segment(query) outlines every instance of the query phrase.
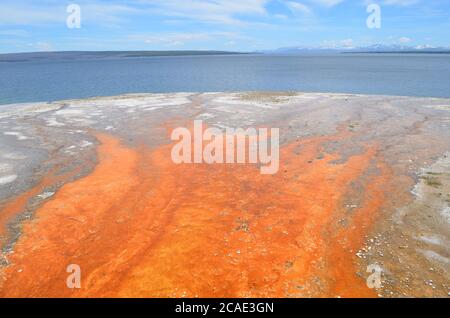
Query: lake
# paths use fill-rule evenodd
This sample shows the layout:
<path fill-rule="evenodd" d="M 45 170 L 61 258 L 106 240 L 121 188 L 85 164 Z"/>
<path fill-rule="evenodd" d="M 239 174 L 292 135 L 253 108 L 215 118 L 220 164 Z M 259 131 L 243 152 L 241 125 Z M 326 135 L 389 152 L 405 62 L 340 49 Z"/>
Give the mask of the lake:
<path fill-rule="evenodd" d="M 294 91 L 351 93 L 433 97 L 450 97 L 450 55 L 446 54 L 337 54 L 331 55 L 274 56 L 270 55 L 237 55 L 121 58 L 76 60 L 0 62 L 0 104 L 45 101 L 115 95 L 127 93 L 202 92 L 233 91 Z"/>

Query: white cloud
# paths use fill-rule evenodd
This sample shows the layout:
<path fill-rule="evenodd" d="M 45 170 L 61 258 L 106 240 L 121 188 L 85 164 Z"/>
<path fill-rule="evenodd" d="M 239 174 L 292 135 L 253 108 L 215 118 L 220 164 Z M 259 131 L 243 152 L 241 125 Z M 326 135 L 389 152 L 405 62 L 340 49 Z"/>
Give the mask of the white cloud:
<path fill-rule="evenodd" d="M 173 34 L 167 34 L 153 35 L 145 36 L 143 40 L 146 44 L 160 44 L 172 46 L 176 46 L 183 45 L 188 42 L 204 41 L 210 39 L 210 34 L 204 33 L 175 33 Z"/>
<path fill-rule="evenodd" d="M 81 5 L 82 22 L 87 25 L 100 25 L 104 26 L 113 27 L 117 26 L 130 20 L 132 15 L 136 15 L 142 13 L 139 9 L 129 6 L 125 5 L 113 4 L 103 4 L 87 3 L 89 4 Z"/>
<path fill-rule="evenodd" d="M 342 40 L 340 44 L 341 44 L 342 47 L 347 48 L 352 48 L 354 47 L 353 40 L 351 39 L 344 39 L 346 40 Z"/>
<path fill-rule="evenodd" d="M 24 1 L 21 5 L 13 2 L 2 3 L 0 13 L 0 25 L 23 25 L 27 26 L 34 25 L 60 24 L 63 28 L 66 26 L 66 21 L 68 14 L 66 10 L 66 6 L 59 1 L 51 1 L 38 5 L 34 3 Z M 98 3 L 93 2 L 89 3 L 82 1 L 78 1 L 81 8 L 81 12 L 82 24 L 112 26 L 125 21 L 124 17 L 131 14 L 139 14 L 141 10 L 126 5 Z"/>
<path fill-rule="evenodd" d="M 142 3 L 148 4 L 157 13 L 161 15 L 191 19 L 197 22 L 202 22 L 226 24 L 240 24 L 245 23 L 243 16 L 255 15 L 266 16 L 267 12 L 265 5 L 271 0 L 241 0 L 237 1 L 221 0 L 142 0 Z"/>
<path fill-rule="evenodd" d="M 288 16 L 281 14 L 275 14 L 274 16 L 275 18 L 284 20 L 288 19 Z"/>
<path fill-rule="evenodd" d="M 333 7 L 343 2 L 345 0 L 308 0 L 309 2 L 323 6 L 328 7 Z"/>
<path fill-rule="evenodd" d="M 203 43 L 209 41 L 221 40 L 222 42 L 226 42 L 227 45 L 235 45 L 237 40 L 243 40 L 247 41 L 251 38 L 232 32 L 201 32 L 185 33 L 179 32 L 181 33 L 166 33 L 148 34 L 144 34 L 130 35 L 128 38 L 133 41 L 137 41 L 152 45 L 175 46 L 181 46 L 183 45 L 197 42 L 198 43 Z"/>
<path fill-rule="evenodd" d="M 387 5 L 394 5 L 403 6 L 407 6 L 415 4 L 419 2 L 419 0 L 384 0 L 384 4 Z"/>
<path fill-rule="evenodd" d="M 19 29 L 7 29 L 5 30 L 0 30 L 0 35 L 5 36 L 22 37 L 28 37 L 31 35 L 28 31 Z"/>
<path fill-rule="evenodd" d="M 432 49 L 437 47 L 427 44 L 423 45 L 419 45 L 414 48 L 421 50 L 428 49 Z"/>
<path fill-rule="evenodd" d="M 54 51 L 54 49 L 51 43 L 47 42 L 37 42 L 37 43 L 33 45 L 36 50 L 44 52 L 50 52 Z"/>
<path fill-rule="evenodd" d="M 328 41 L 324 41 L 322 45 L 321 44 L 321 48 L 328 49 L 349 49 L 354 48 L 354 43 L 353 39 L 343 39 L 345 40 L 335 41 L 336 40 Z"/>
<path fill-rule="evenodd" d="M 60 6 L 56 7 L 56 6 L 49 7 L 45 6 L 27 5 L 20 5 L 14 4 L 2 3 L 0 13 L 0 25 L 32 25 L 37 24 L 60 23 L 64 23 L 66 18 L 65 7 Z"/>
<path fill-rule="evenodd" d="M 289 1 L 285 3 L 291 11 L 295 13 L 299 13 L 298 12 L 305 14 L 310 14 L 312 13 L 311 9 L 307 6 L 303 4 L 298 2 Z"/>
<path fill-rule="evenodd" d="M 403 44 L 408 43 L 412 41 L 410 38 L 406 37 L 401 37 L 399 40 L 399 42 Z"/>

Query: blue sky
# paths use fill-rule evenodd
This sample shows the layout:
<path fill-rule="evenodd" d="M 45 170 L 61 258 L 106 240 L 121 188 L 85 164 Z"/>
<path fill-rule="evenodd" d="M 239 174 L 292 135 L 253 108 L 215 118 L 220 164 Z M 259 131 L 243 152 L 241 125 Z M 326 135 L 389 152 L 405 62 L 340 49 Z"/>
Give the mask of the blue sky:
<path fill-rule="evenodd" d="M 249 51 L 295 46 L 344 48 L 364 46 L 375 44 L 398 44 L 412 46 L 431 46 L 450 47 L 450 0 L 121 0 L 75 0 L 71 1 L 57 0 L 2 0 L 0 6 L 0 53 L 40 51 L 87 50 L 208 50 Z M 369 14 L 365 11 L 371 2 L 381 6 L 381 29 L 370 29 L 365 25 Z M 66 26 L 67 6 L 73 3 L 81 7 L 81 29 L 71 29 Z"/>

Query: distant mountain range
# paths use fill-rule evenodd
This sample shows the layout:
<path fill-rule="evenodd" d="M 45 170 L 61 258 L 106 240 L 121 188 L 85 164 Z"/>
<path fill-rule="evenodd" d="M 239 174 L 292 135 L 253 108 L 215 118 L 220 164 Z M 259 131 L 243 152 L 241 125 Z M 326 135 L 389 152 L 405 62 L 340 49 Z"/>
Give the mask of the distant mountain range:
<path fill-rule="evenodd" d="M 260 51 L 256 53 L 273 54 L 279 54 L 294 55 L 298 54 L 339 53 L 450 53 L 450 48 L 440 47 L 434 47 L 426 45 L 424 46 L 416 46 L 390 45 L 374 44 L 376 45 L 365 46 L 367 47 L 344 48 L 311 47 L 289 47 L 281 48 L 274 50 L 270 50 Z"/>

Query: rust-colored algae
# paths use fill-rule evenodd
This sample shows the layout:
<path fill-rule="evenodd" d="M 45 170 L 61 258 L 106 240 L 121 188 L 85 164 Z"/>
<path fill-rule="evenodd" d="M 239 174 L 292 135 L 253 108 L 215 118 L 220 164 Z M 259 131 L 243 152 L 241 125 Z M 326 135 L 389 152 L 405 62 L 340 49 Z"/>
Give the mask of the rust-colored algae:
<path fill-rule="evenodd" d="M 24 224 L 23 233 L 1 274 L 0 296 L 5 297 L 269 297 L 373 297 L 375 293 L 366 287 L 366 279 L 356 275 L 355 255 L 384 200 L 382 188 L 388 177 L 387 169 L 377 157 L 375 145 L 342 161 L 338 153 L 321 155 L 323 142 L 350 138 L 344 132 L 335 136 L 310 138 L 282 147 L 280 172 L 274 176 L 261 175 L 257 167 L 249 165 L 175 165 L 171 161 L 169 144 L 150 151 L 144 147 L 135 149 L 127 147 L 111 136 L 99 135 L 99 164 L 90 175 L 62 187 L 54 197 L 37 211 L 34 220 Z M 73 290 L 66 287 L 66 266 L 78 263 L 82 272 L 82 288 Z M 345 210 L 345 198 L 357 180 L 362 183 L 361 204 L 350 213 Z M 370 168 L 376 168 L 377 173 L 369 173 Z"/>
<path fill-rule="evenodd" d="M 57 175 L 53 170 L 51 171 L 45 176 L 33 187 L 0 206 L 0 249 L 4 248 L 7 242 L 8 232 L 8 225 L 15 221 L 15 217 L 20 214 L 23 213 L 32 198 L 42 193 L 46 188 L 67 180 L 78 173 L 80 169 L 75 169 L 67 173 Z"/>

